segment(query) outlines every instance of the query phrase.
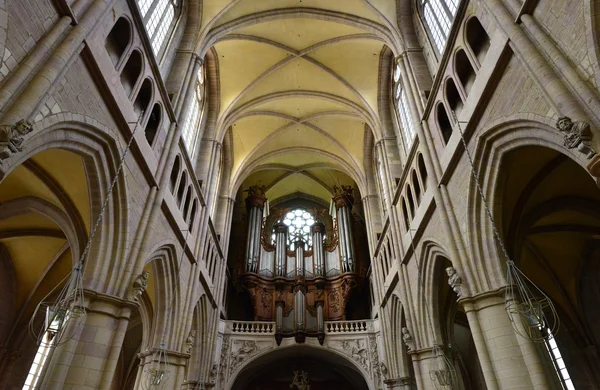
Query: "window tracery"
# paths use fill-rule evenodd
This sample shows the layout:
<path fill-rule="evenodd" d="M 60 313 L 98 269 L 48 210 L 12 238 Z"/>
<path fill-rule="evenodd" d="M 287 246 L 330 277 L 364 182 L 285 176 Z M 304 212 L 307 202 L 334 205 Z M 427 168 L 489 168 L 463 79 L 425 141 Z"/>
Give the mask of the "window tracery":
<path fill-rule="evenodd" d="M 141 15 L 144 20 L 145 27 L 152 46 L 153 51 L 156 56 L 162 48 L 169 31 L 170 31 L 174 24 L 175 18 L 175 13 L 177 5 L 177 0 L 138 0 L 138 5 Z"/>
<path fill-rule="evenodd" d="M 424 21 L 435 44 L 438 53 L 442 53 L 446 44 L 446 43 L 454 17 L 458 8 L 459 0 L 422 0 L 421 4 Z"/>
<path fill-rule="evenodd" d="M 291 251 L 295 249 L 295 242 L 302 240 L 308 247 L 312 247 L 312 241 L 311 226 L 313 226 L 315 222 L 313 215 L 303 208 L 295 208 L 285 214 L 282 220 L 278 220 L 277 222 L 281 222 L 288 227 L 287 244 Z M 275 232 L 273 231 L 271 238 L 273 244 L 275 241 Z"/>

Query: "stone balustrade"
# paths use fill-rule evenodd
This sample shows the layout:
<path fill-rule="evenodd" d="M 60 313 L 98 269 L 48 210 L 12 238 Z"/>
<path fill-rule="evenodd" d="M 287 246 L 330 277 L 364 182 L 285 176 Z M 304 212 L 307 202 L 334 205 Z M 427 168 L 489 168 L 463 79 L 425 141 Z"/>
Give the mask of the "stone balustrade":
<path fill-rule="evenodd" d="M 371 320 L 357 320 L 353 321 L 325 321 L 325 334 L 348 333 L 368 333 L 373 331 L 372 322 Z"/>

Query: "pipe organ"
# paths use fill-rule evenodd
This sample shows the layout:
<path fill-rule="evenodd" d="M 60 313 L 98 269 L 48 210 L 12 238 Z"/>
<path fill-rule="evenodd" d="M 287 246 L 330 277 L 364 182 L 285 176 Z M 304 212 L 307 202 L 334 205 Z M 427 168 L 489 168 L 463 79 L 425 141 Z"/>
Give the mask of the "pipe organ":
<path fill-rule="evenodd" d="M 351 186 L 334 187 L 331 212 L 324 210 L 309 210 L 300 207 L 273 210 L 269 214 L 264 186 L 250 186 L 246 200 L 247 214 L 247 232 L 243 268 L 237 271 L 242 286 L 248 291 L 253 302 L 255 321 L 276 321 L 276 339 L 279 344 L 283 337 L 295 337 L 297 342 L 304 342 L 306 337 L 317 337 L 322 344 L 324 337 L 324 320 L 346 320 L 346 305 L 353 290 L 363 278 L 357 271 L 351 213 L 354 200 Z"/>

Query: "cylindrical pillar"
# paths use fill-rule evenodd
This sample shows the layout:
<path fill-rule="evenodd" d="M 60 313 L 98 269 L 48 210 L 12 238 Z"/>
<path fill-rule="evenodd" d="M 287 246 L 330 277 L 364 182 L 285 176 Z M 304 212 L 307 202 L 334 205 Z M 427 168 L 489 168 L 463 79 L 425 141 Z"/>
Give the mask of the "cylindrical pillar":
<path fill-rule="evenodd" d="M 350 211 L 354 200 L 351 186 L 343 186 L 341 188 L 334 186 L 334 195 L 333 200 L 336 206 L 340 253 L 342 265 L 342 272 L 355 272 L 354 248 L 351 227 Z"/>
<path fill-rule="evenodd" d="M 313 240 L 313 255 L 314 273 L 316 277 L 324 277 L 325 274 L 324 269 L 324 258 L 323 237 L 325 233 L 325 226 L 322 222 L 317 222 L 312 226 Z"/>
<path fill-rule="evenodd" d="M 246 204 L 248 212 L 248 232 L 246 245 L 245 266 L 245 271 L 248 272 L 257 273 L 259 268 L 260 241 L 260 237 L 262 225 L 262 217 L 264 204 L 266 200 L 264 193 L 265 187 L 251 186 L 248 190 L 249 194 L 246 200 Z"/>
<path fill-rule="evenodd" d="M 287 244 L 286 235 L 288 227 L 282 223 L 277 223 L 275 226 L 275 233 L 276 237 L 275 242 L 275 259 L 276 269 L 275 273 L 276 277 L 286 277 Z"/>

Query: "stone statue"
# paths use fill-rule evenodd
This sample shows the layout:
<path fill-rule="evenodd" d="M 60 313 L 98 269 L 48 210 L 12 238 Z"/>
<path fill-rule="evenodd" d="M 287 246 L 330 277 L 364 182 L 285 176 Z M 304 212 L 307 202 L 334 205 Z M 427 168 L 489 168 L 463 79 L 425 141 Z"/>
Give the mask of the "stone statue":
<path fill-rule="evenodd" d="M 409 351 L 415 350 L 415 346 L 414 341 L 407 327 L 402 327 L 402 336 L 403 340 Z"/>
<path fill-rule="evenodd" d="M 218 367 L 216 363 L 215 362 L 212 366 L 209 377 L 209 383 L 213 384 L 214 385 L 216 383 Z"/>
<path fill-rule="evenodd" d="M 195 329 L 191 329 L 189 334 L 186 340 L 186 353 L 190 354 L 193 347 L 196 336 L 196 331 Z"/>
<path fill-rule="evenodd" d="M 138 301 L 140 296 L 141 296 L 146 289 L 147 287 L 147 279 L 149 278 L 150 272 L 146 270 L 145 270 L 133 281 L 134 299 L 136 301 Z"/>
<path fill-rule="evenodd" d="M 21 120 L 13 125 L 0 125 L 0 160 L 6 159 L 14 153 L 22 151 L 24 136 L 32 131 L 33 127 L 27 120 Z"/>
<path fill-rule="evenodd" d="M 573 122 L 570 117 L 561 117 L 557 120 L 556 127 L 563 134 L 564 140 L 564 146 L 570 149 L 577 148 L 581 153 L 585 154 L 588 159 L 591 159 L 596 153 L 592 147 L 591 142 L 593 135 L 590 129 L 590 125 L 586 122 L 578 121 Z"/>
<path fill-rule="evenodd" d="M 459 298 L 462 296 L 462 280 L 460 276 L 456 273 L 456 270 L 452 267 L 447 267 L 446 270 L 448 277 L 448 283 L 452 288 Z"/>

